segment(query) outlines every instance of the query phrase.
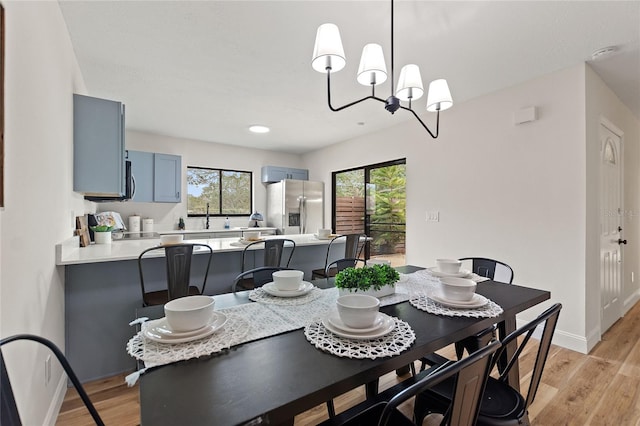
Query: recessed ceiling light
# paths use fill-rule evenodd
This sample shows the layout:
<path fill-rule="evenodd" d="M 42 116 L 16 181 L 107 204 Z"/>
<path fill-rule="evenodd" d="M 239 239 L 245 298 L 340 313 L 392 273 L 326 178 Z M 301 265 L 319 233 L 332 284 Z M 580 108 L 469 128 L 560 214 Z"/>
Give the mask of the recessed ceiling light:
<path fill-rule="evenodd" d="M 592 60 L 600 60 L 617 52 L 619 47 L 615 46 L 607 46 L 609 47 L 602 48 L 597 50 L 592 53 Z"/>
<path fill-rule="evenodd" d="M 268 127 L 261 125 L 253 125 L 249 127 L 249 130 L 254 133 L 267 133 L 270 131 L 269 127 Z"/>

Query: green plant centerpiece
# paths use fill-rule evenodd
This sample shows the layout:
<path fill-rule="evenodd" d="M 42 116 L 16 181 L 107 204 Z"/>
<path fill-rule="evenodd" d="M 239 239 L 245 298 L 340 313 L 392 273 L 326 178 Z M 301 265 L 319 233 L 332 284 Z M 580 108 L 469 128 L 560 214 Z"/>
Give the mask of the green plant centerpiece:
<path fill-rule="evenodd" d="M 351 292 L 356 292 L 380 297 L 391 294 L 395 292 L 395 284 L 400 278 L 399 274 L 395 269 L 388 265 L 375 264 L 361 268 L 350 267 L 338 272 L 335 278 L 335 285 L 339 290 L 340 294 Z"/>

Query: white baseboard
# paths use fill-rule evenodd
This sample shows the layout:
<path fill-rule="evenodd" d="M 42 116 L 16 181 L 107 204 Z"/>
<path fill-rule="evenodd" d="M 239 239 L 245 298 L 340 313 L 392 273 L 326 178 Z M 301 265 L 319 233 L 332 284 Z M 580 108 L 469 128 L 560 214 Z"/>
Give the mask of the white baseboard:
<path fill-rule="evenodd" d="M 66 374 L 62 374 L 56 388 L 55 392 L 43 423 L 43 425 L 55 426 L 57 419 L 59 413 L 65 397 L 67 389 L 67 385 L 68 379 Z"/>
<path fill-rule="evenodd" d="M 587 339 L 582 336 L 560 330 L 557 327 L 552 338 L 552 344 L 568 349 L 582 353 L 587 355 L 589 347 Z M 538 339 L 542 336 L 542 326 L 540 325 L 535 329 L 533 336 Z M 518 328 L 526 325 L 528 321 L 517 319 L 516 322 Z"/>

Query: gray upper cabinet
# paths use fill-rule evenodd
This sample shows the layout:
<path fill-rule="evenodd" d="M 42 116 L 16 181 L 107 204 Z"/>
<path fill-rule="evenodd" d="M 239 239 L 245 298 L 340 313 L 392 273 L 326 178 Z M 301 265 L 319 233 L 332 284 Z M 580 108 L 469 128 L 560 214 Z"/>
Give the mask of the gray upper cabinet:
<path fill-rule="evenodd" d="M 181 157 L 176 155 L 158 154 L 154 154 L 154 202 L 174 202 L 176 203 L 181 201 Z"/>
<path fill-rule="evenodd" d="M 74 94 L 74 170 L 73 189 L 88 196 L 121 197 L 125 195 L 125 151 L 124 122 L 125 116 L 124 105 L 119 102 Z"/>
<path fill-rule="evenodd" d="M 181 156 L 128 150 L 128 159 L 131 161 L 132 173 L 135 185 L 135 189 L 132 201 L 139 202 L 171 202 L 176 203 L 181 201 Z"/>
<path fill-rule="evenodd" d="M 308 170 L 304 169 L 300 169 L 290 168 L 275 166 L 263 166 L 261 169 L 261 181 L 264 183 L 269 183 L 278 182 L 282 180 L 288 179 L 303 180 L 308 180 Z"/>
<path fill-rule="evenodd" d="M 131 161 L 131 169 L 134 185 L 132 201 L 139 202 L 153 202 L 154 192 L 154 181 L 153 177 L 154 171 L 154 154 L 150 152 L 144 152 L 128 150 L 127 155 L 128 160 Z"/>

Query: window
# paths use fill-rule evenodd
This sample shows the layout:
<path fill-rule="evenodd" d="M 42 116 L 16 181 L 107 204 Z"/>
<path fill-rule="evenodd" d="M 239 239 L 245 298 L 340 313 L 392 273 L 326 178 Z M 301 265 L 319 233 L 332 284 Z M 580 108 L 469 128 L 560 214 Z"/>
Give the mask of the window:
<path fill-rule="evenodd" d="M 216 169 L 187 166 L 187 183 L 188 187 L 187 200 L 187 212 L 189 217 L 205 216 L 207 211 L 207 204 L 209 204 L 209 215 L 214 216 L 249 216 L 252 212 L 252 172 Z"/>

